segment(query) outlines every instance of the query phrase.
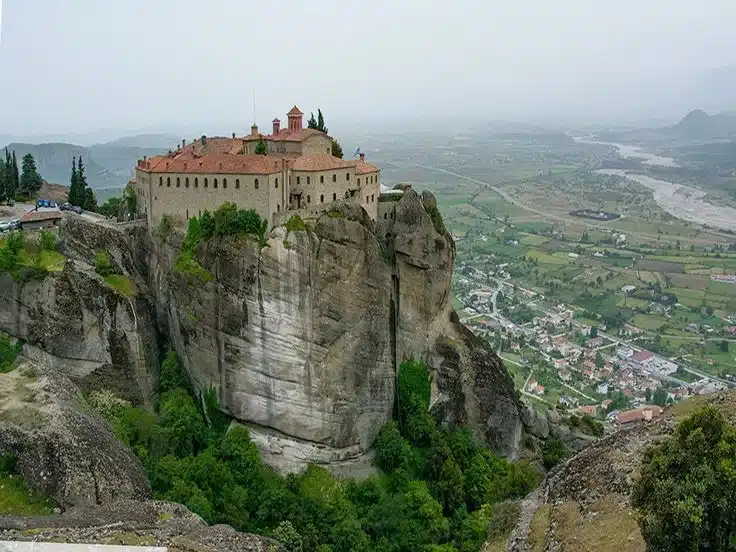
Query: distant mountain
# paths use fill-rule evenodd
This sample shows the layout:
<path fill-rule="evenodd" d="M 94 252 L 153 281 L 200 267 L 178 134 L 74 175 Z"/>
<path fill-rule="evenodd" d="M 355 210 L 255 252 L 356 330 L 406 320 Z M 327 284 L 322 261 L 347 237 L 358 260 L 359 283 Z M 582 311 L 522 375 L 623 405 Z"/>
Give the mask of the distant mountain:
<path fill-rule="evenodd" d="M 85 165 L 88 183 L 93 188 L 122 188 L 132 176 L 137 159 L 162 153 L 164 149 L 102 145 L 84 147 L 66 143 L 46 143 L 42 144 L 12 143 L 7 146 L 9 150 L 14 150 L 19 160 L 27 153 L 31 153 L 35 158 L 39 172 L 44 179 L 51 183 L 69 185 L 73 157 L 81 157 Z"/>
<path fill-rule="evenodd" d="M 180 143 L 180 138 L 171 134 L 141 134 L 139 135 L 122 137 L 115 140 L 96 145 L 100 147 L 127 147 L 140 148 L 157 149 L 163 151 L 174 148 Z"/>
<path fill-rule="evenodd" d="M 603 131 L 596 134 L 600 140 L 615 142 L 633 143 L 643 145 L 678 146 L 676 145 L 695 144 L 736 139 L 736 114 L 724 112 L 710 115 L 700 108 L 691 111 L 676 124 L 653 128 L 643 128 L 624 131 Z"/>

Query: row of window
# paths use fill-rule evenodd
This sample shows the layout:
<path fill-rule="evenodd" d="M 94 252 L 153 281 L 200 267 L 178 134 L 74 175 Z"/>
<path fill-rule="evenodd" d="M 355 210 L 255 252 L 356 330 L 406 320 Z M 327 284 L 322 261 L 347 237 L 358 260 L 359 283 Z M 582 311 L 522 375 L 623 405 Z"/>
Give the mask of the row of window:
<path fill-rule="evenodd" d="M 366 184 L 373 183 L 379 181 L 377 175 L 373 175 L 369 177 L 366 177 Z M 306 175 L 306 183 L 308 186 L 311 182 L 311 177 Z M 335 182 L 337 181 L 337 176 L 334 172 L 332 176 L 332 181 Z M 350 181 L 350 173 L 346 173 L 345 178 L 346 181 Z M 297 175 L 296 180 L 297 185 L 301 184 L 300 183 L 301 177 Z M 320 183 L 323 184 L 324 182 L 324 175 L 320 175 Z M 360 178 L 358 178 L 357 181 L 358 187 L 360 184 Z"/>
<path fill-rule="evenodd" d="M 366 196 L 366 203 L 375 202 L 375 195 Z M 345 191 L 345 200 L 352 196 L 349 191 Z M 311 196 L 307 194 L 306 200 L 307 204 L 311 204 Z M 333 192 L 332 197 L 332 201 L 337 201 L 337 194 Z M 320 194 L 320 203 L 324 203 L 324 194 Z"/>
<path fill-rule="evenodd" d="M 377 182 L 379 178 L 375 175 L 366 178 L 366 184 L 371 184 Z M 194 177 L 194 187 L 199 188 L 199 181 L 198 177 Z M 171 188 L 171 177 L 166 177 L 166 186 Z M 218 178 L 213 178 L 213 188 L 218 188 Z M 176 187 L 181 187 L 181 181 L 180 177 L 176 177 Z M 240 189 L 240 183 L 239 179 L 235 179 L 235 189 Z M 227 189 L 227 179 L 223 178 L 222 181 L 222 187 Z M 255 189 L 259 189 L 259 179 L 254 180 Z M 203 183 L 205 188 L 208 188 L 208 178 L 205 177 Z M 189 188 L 189 177 L 185 177 L 185 187 Z M 164 182 L 163 177 L 159 177 L 159 186 L 163 186 Z M 308 175 L 306 178 L 306 184 L 309 185 L 311 180 Z M 346 172 L 346 181 L 350 181 L 350 174 Z M 324 183 L 324 175 L 320 175 L 320 183 Z M 300 177 L 296 176 L 296 183 L 300 185 Z M 278 188 L 278 178 L 275 178 L 275 188 Z M 336 182 L 336 174 L 333 174 L 333 182 Z M 360 186 L 360 177 L 357 180 L 357 185 Z"/>
<path fill-rule="evenodd" d="M 203 187 L 208 189 L 209 185 L 208 179 L 206 176 L 203 180 Z M 181 187 L 181 178 L 177 176 L 175 185 L 177 188 Z M 199 188 L 199 181 L 198 177 L 194 177 L 194 188 Z M 227 178 L 222 178 L 222 188 L 227 189 Z M 166 177 L 166 186 L 171 188 L 171 177 Z M 189 177 L 185 177 L 185 187 L 189 189 L 190 183 Z M 213 188 L 218 188 L 218 178 L 213 178 Z M 259 190 L 259 179 L 254 179 L 254 188 Z M 240 190 L 240 183 L 239 179 L 235 179 L 235 188 Z M 163 186 L 163 177 L 159 177 L 159 186 Z M 275 178 L 275 188 L 278 188 L 278 178 Z"/>

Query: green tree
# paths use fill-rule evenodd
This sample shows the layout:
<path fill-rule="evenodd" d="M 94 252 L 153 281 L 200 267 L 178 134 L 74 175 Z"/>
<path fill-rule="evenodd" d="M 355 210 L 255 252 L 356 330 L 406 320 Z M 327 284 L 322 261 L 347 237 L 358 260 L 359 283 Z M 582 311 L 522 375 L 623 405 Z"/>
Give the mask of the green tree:
<path fill-rule="evenodd" d="M 337 140 L 333 139 L 332 141 L 331 150 L 333 156 L 342 159 L 343 157 L 343 151 L 341 146 Z"/>
<path fill-rule="evenodd" d="M 256 145 L 255 150 L 255 154 L 260 155 L 267 155 L 268 153 L 268 148 L 266 143 L 264 139 L 260 138 Z"/>
<path fill-rule="evenodd" d="M 318 127 L 317 122 L 313 113 L 312 111 L 309 118 L 307 122 L 307 128 L 312 129 L 317 129 Z"/>
<path fill-rule="evenodd" d="M 12 187 L 14 194 L 17 193 L 20 188 L 20 177 L 15 150 L 13 150 L 12 155 L 12 163 L 11 167 L 12 179 Z"/>
<path fill-rule="evenodd" d="M 283 545 L 287 552 L 302 552 L 303 548 L 303 544 L 301 535 L 296 530 L 290 521 L 282 521 L 274 531 L 273 537 Z"/>
<path fill-rule="evenodd" d="M 127 212 L 130 219 L 136 218 L 137 214 L 137 193 L 135 188 L 130 183 L 127 184 L 123 194 L 123 198 L 125 199 L 126 203 Z"/>
<path fill-rule="evenodd" d="M 599 368 L 601 368 L 605 366 L 605 361 L 600 351 L 597 351 L 595 357 L 595 365 Z"/>
<path fill-rule="evenodd" d="M 37 169 L 35 160 L 32 154 L 28 153 L 22 159 L 22 173 L 20 179 L 20 188 L 21 192 L 30 196 L 37 194 L 40 190 L 43 183 L 43 180 Z"/>
<path fill-rule="evenodd" d="M 550 436 L 547 440 L 542 450 L 542 457 L 544 465 L 547 469 L 550 469 L 566 458 L 568 454 L 567 448 L 562 440 L 557 436 Z"/>
<path fill-rule="evenodd" d="M 655 390 L 652 396 L 652 402 L 657 405 L 664 407 L 667 401 L 667 392 L 665 388 L 661 386 Z"/>
<path fill-rule="evenodd" d="M 327 134 L 328 134 L 328 130 L 325 124 L 323 115 L 320 108 L 318 111 L 317 124 L 316 129 Z"/>
<path fill-rule="evenodd" d="M 79 182 L 76 157 L 73 157 L 72 170 L 70 180 L 70 185 L 67 199 L 70 204 L 75 205 L 79 205 Z"/>
<path fill-rule="evenodd" d="M 650 552 L 728 552 L 736 549 L 736 511 L 733 507 L 736 490 L 736 471 L 733 464 L 736 453 L 736 428 L 728 422 L 720 411 L 712 406 L 706 406 L 679 424 L 674 434 L 664 442 L 647 452 L 640 473 L 640 478 L 635 482 L 632 492 L 632 505 L 638 509 L 641 531 Z"/>
<path fill-rule="evenodd" d="M 95 211 L 97 208 L 97 204 L 96 197 L 92 189 L 86 186 L 84 196 L 84 200 L 82 206 L 84 210 L 91 211 Z"/>

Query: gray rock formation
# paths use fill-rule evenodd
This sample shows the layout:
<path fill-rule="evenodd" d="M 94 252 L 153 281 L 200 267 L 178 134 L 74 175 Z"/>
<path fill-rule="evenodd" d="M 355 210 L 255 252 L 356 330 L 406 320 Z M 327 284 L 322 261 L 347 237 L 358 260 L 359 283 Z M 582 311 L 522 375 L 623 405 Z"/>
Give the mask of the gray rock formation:
<path fill-rule="evenodd" d="M 81 507 L 68 510 L 61 515 L 42 517 L 0 517 L 0 541 L 23 541 L 138 546 L 162 546 L 173 552 L 285 552 L 279 543 L 266 537 L 238 532 L 226 525 L 209 526 L 198 516 L 179 504 L 160 501 L 121 501 L 93 508 Z"/>
<path fill-rule="evenodd" d="M 149 368 L 158 364 L 157 337 L 152 308 L 144 294 L 129 298 L 107 285 L 93 270 L 95 250 L 107 249 L 119 271 L 135 275 L 128 234 L 122 230 L 66 216 L 60 228 L 60 247 L 67 259 L 62 272 L 51 272 L 44 280 L 16 281 L 8 273 L 0 273 L 0 330 L 26 342 L 24 354 L 37 362 L 67 376 L 86 390 L 109 389 L 138 404 L 150 404 L 154 377 Z"/>
<path fill-rule="evenodd" d="M 455 250 L 452 239 L 427 212 L 437 211 L 433 197 L 408 190 L 396 204 L 395 219 L 375 225 L 359 207 L 345 203 L 309 222 L 310 230 L 290 232 L 280 225 L 271 232 L 267 247 L 260 249 L 255 242 L 233 239 L 213 240 L 195 252 L 198 260 L 215 278 L 203 282 L 175 268 L 180 236 L 172 236 L 167 244 L 154 236 L 150 264 L 150 282 L 161 319 L 192 380 L 199 389 L 216 388 L 224 411 L 250 427 L 267 463 L 287 472 L 302 468 L 308 463 L 330 463 L 358 459 L 369 449 L 379 429 L 392 415 L 396 367 L 403 359 L 420 358 L 431 368 L 433 383 L 433 411 L 443 422 L 467 424 L 499 453 L 515 456 L 522 431 L 520 406 L 511 381 L 498 357 L 459 323 L 450 305 L 450 287 Z"/>
<path fill-rule="evenodd" d="M 39 368 L 25 360 L 16 370 L 0 375 L 0 454 L 11 454 L 17 456 L 17 467 L 30 485 L 63 506 L 103 504 L 122 499 L 145 499 L 151 497 L 151 489 L 144 469 L 139 460 L 115 436 L 110 428 L 85 402 L 76 386 L 67 378 L 52 369 Z"/>

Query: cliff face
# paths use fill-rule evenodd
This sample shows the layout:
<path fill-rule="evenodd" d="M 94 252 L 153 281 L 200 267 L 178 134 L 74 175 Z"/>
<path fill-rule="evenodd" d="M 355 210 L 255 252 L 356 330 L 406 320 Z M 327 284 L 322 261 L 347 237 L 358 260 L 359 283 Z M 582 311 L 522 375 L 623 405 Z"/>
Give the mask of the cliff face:
<path fill-rule="evenodd" d="M 450 305 L 451 276 L 455 254 L 454 243 L 437 220 L 434 198 L 408 190 L 391 206 L 392 216 L 374 223 L 358 205 L 340 204 L 329 213 L 304 215 L 306 224 L 275 226 L 265 248 L 248 238 L 214 239 L 198 247 L 195 257 L 206 271 L 197 276 L 176 265 L 183 233 L 176 229 L 165 240 L 139 224 L 115 224 L 67 215 L 60 228 L 60 249 L 68 259 L 62 272 L 53 273 L 41 281 L 22 283 L 0 274 L 0 330 L 25 340 L 24 354 L 40 365 L 66 375 L 83 390 L 108 389 L 136 403 L 150 406 L 159 352 L 172 345 L 199 392 L 214 389 L 225 412 L 248 427 L 266 462 L 283 471 L 299 470 L 311 462 L 328 464 L 342 473 L 356 474 L 379 429 L 393 414 L 397 365 L 407 358 L 422 359 L 430 369 L 432 381 L 432 412 L 444 422 L 467 424 L 498 453 L 515 456 L 522 433 L 521 408 L 510 380 L 496 354 L 459 323 Z M 93 270 L 95 251 L 107 250 L 117 270 L 136 282 L 137 292 L 131 299 L 105 283 Z"/>
<path fill-rule="evenodd" d="M 201 389 L 216 388 L 224 411 L 249 426 L 267 462 L 284 471 L 299 469 L 308 462 L 337 463 L 360 458 L 370 447 L 380 427 L 392 416 L 396 367 L 404 358 L 421 358 L 430 367 L 433 384 L 433 412 L 446 422 L 467 423 L 498 452 L 514 456 L 522 433 L 520 409 L 511 381 L 497 356 L 459 323 L 450 306 L 450 284 L 455 251 L 450 236 L 436 230 L 424 204 L 432 207 L 433 198 L 407 191 L 395 207 L 395 219 L 375 225 L 360 208 L 347 204 L 307 222 L 312 230 L 287 231 L 282 225 L 272 231 L 265 249 L 252 241 L 228 239 L 208 243 L 197 251 L 197 259 L 214 277 L 206 282 L 178 270 L 175 265 L 180 237 L 153 238 L 150 268 L 151 290 L 171 340 L 196 386 Z"/>
<path fill-rule="evenodd" d="M 108 249 L 119 271 L 134 274 L 133 261 L 129 252 L 134 250 L 126 233 L 118 229 L 90 223 L 81 219 L 65 218 L 60 233 L 59 248 L 67 258 L 62 272 L 51 272 L 44 280 L 16 281 L 7 273 L 0 273 L 0 331 L 26 342 L 24 355 L 67 376 L 86 390 L 108 389 L 138 404 L 151 404 L 153 375 L 147 367 L 157 365 L 157 340 L 152 307 L 143 293 L 131 299 L 107 285 L 92 267 L 95 250 Z"/>

